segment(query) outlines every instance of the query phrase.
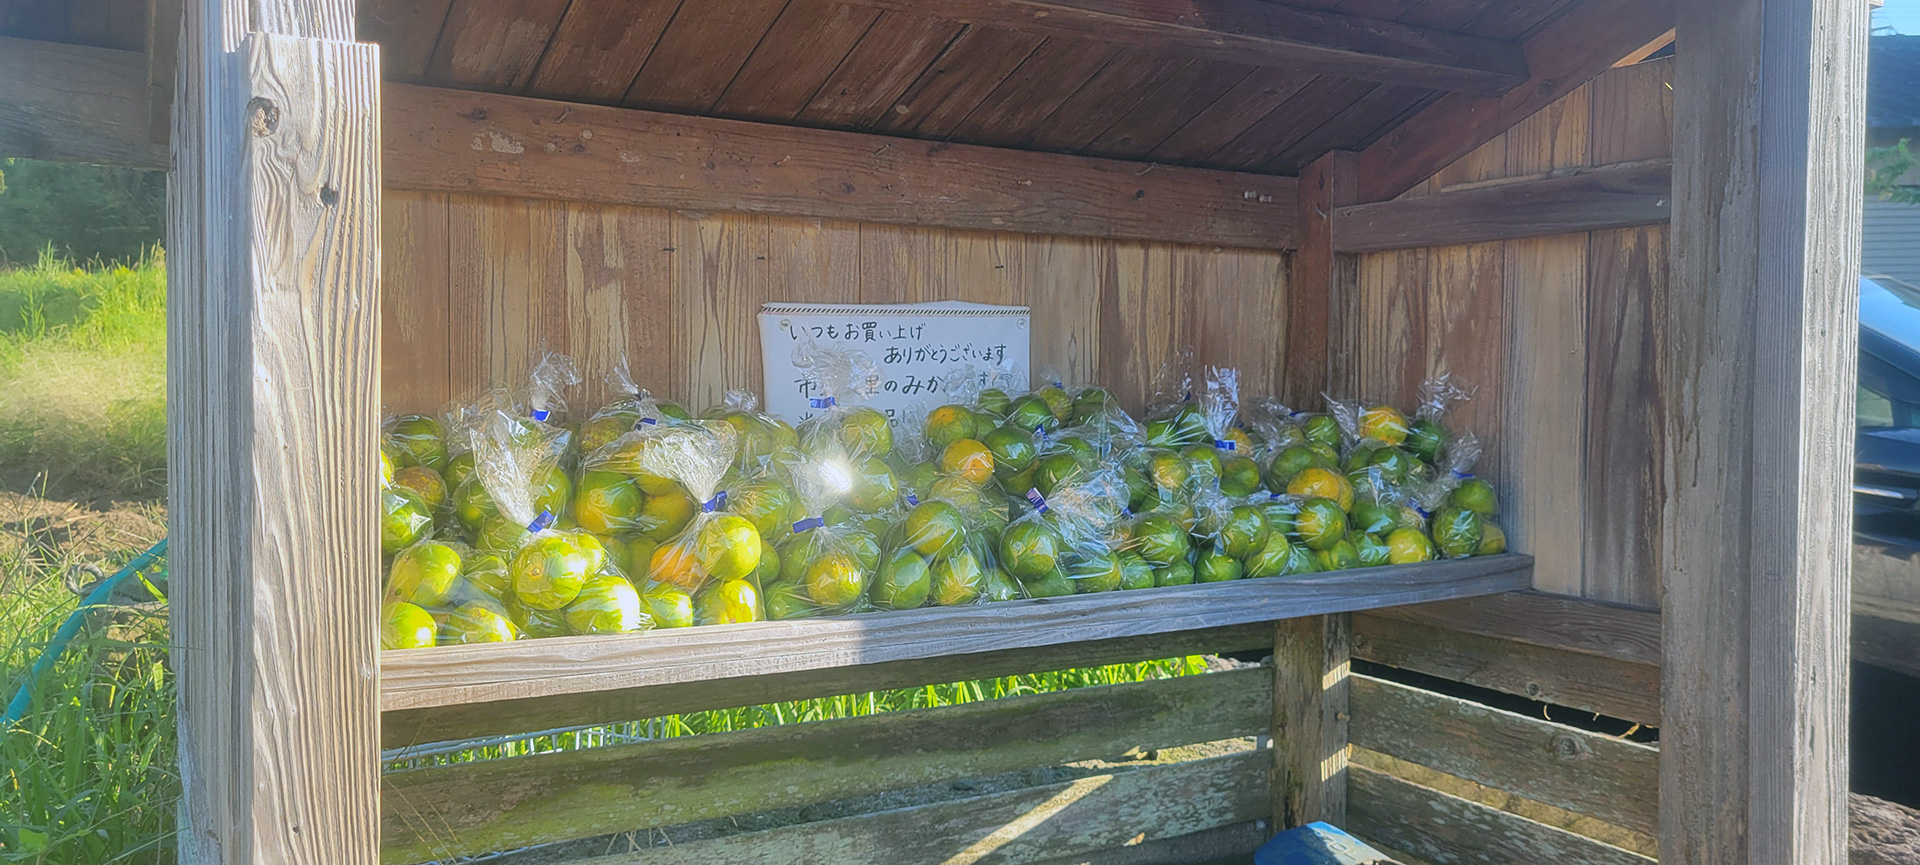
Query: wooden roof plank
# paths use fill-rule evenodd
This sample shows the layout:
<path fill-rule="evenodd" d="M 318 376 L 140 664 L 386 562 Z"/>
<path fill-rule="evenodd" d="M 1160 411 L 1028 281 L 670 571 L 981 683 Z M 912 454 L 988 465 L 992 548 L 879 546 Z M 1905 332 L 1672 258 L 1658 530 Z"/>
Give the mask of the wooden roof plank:
<path fill-rule="evenodd" d="M 958 124 L 1045 41 L 1044 37 L 969 24 L 874 125 L 875 131 L 918 134 L 923 137 L 940 138 Z"/>
<path fill-rule="evenodd" d="M 949 20 L 884 9 L 862 38 L 795 119 L 803 125 L 865 129 L 879 121 L 966 27 Z"/>
<path fill-rule="evenodd" d="M 786 0 L 706 0 L 696 3 L 683 3 L 622 99 L 621 105 L 655 110 L 704 113 L 713 108 L 787 5 Z"/>
<path fill-rule="evenodd" d="M 1525 44 L 1534 77 L 1525 85 L 1497 98 L 1447 94 L 1361 152 L 1359 173 L 1361 201 L 1380 201 L 1393 198 L 1611 67 L 1614 62 L 1672 27 L 1676 11 L 1668 0 L 1587 0 L 1545 28 Z"/>
<path fill-rule="evenodd" d="M 1315 75 L 1256 69 L 1252 74 L 1194 116 L 1192 120 L 1154 147 L 1145 156 L 1156 162 L 1179 164 L 1200 164 L 1225 142 L 1230 141 L 1267 115 L 1276 107 L 1318 80 Z"/>
<path fill-rule="evenodd" d="M 1195 61 L 1146 94 L 1141 100 L 1094 139 L 1079 149 L 1086 154 L 1112 158 L 1142 158 L 1247 79 L 1265 71 L 1239 65 Z"/>
<path fill-rule="evenodd" d="M 854 49 L 880 15 L 880 10 L 821 0 L 792 0 L 747 60 L 714 107 L 714 114 L 740 119 L 786 122 L 798 115 Z"/>
<path fill-rule="evenodd" d="M 1383 85 L 1355 79 L 1322 79 L 1282 103 L 1206 158 L 1206 163 L 1258 169 L 1275 150 L 1284 151 L 1307 139 L 1326 122 L 1348 107 L 1368 102 Z M 1330 145 L 1319 152 L 1332 149 Z"/>
<path fill-rule="evenodd" d="M 1285 144 L 1258 166 L 1259 171 L 1281 174 L 1296 174 L 1316 157 L 1335 149 L 1356 149 L 1392 120 L 1404 116 L 1410 108 L 1424 103 L 1435 91 L 1417 88 L 1382 85 L 1342 108 L 1329 119 L 1289 144 Z"/>
<path fill-rule="evenodd" d="M 1067 100 L 1114 60 L 1120 49 L 1113 46 L 1081 40 L 1048 39 L 950 131 L 949 136 L 955 140 L 1000 146 L 1024 146 L 1033 132 Z"/>
<path fill-rule="evenodd" d="M 1060 152 L 1077 152 L 1109 129 L 1135 106 L 1179 75 L 1201 62 L 1182 57 L 1158 56 L 1127 48 L 1063 102 L 1056 111 L 1025 139 L 1025 145 L 1036 149 Z"/>
<path fill-rule="evenodd" d="M 1256 0 L 948 0 L 850 0 L 883 8 L 915 11 L 1028 32 L 1173 52 L 1201 58 L 1301 70 L 1329 75 L 1482 94 L 1502 93 L 1526 79 L 1526 62 L 1515 45 L 1486 38 Z"/>
<path fill-rule="evenodd" d="M 682 0 L 631 0 L 627 3 L 575 2 L 564 15 L 526 90 L 528 96 L 605 104 L 617 103 L 626 93 L 682 4 Z"/>
<path fill-rule="evenodd" d="M 365 0 L 358 9 L 358 35 L 361 40 L 380 43 L 383 80 L 412 83 L 422 80 L 452 6 L 452 0 Z"/>
<path fill-rule="evenodd" d="M 569 4 L 568 0 L 455 0 L 426 68 L 426 79 L 438 85 L 472 87 L 496 91 L 518 91 L 525 86 L 553 36 Z"/>

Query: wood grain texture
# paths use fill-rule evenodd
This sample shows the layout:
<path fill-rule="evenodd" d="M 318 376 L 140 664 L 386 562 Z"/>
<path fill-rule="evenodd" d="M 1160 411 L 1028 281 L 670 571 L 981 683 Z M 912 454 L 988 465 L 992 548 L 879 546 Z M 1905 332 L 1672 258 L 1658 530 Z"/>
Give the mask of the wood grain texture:
<path fill-rule="evenodd" d="M 1490 39 L 1319 10 L 1241 0 L 1187 0 L 1174 4 L 1129 0 L 945 0 L 936 4 L 921 0 L 853 0 L 867 6 L 933 13 L 967 22 L 990 22 L 995 26 L 1053 37 L 1178 53 L 1199 59 L 1301 70 L 1363 80 L 1489 94 L 1503 92 L 1526 79 L 1527 62 L 1515 45 Z"/>
<path fill-rule="evenodd" d="M 1235 64 L 1212 64 L 1196 61 L 1182 68 L 1157 86 L 1142 94 L 1141 99 L 1094 139 L 1079 149 L 1083 154 L 1110 158 L 1135 159 L 1143 157 L 1211 106 L 1238 84 L 1254 74 L 1254 70 Z"/>
<path fill-rule="evenodd" d="M 1486 862 L 1542 863 L 1561 862 L 1588 865 L 1650 865 L 1652 859 L 1514 814 L 1444 793 L 1357 765 L 1352 771 L 1351 831 L 1439 865 L 1463 865 Z"/>
<path fill-rule="evenodd" d="M 867 129 L 893 110 L 896 101 L 966 27 L 956 22 L 941 18 L 882 9 L 860 41 L 820 87 L 796 119 L 803 125 Z"/>
<path fill-rule="evenodd" d="M 1853 402 L 1857 361 L 1857 290 L 1867 10 L 1856 3 L 1690 0 L 1680 3 L 1674 109 L 1676 174 L 1671 267 L 1676 299 L 1666 309 L 1664 542 L 1666 691 L 1663 723 L 1661 859 L 1673 863 L 1839 863 L 1846 859 L 1847 675 Z"/>
<path fill-rule="evenodd" d="M 1586 0 L 1527 40 L 1524 47 L 1531 76 L 1527 82 L 1500 96 L 1477 96 L 1455 93 L 1443 97 L 1362 151 L 1360 201 L 1383 201 L 1399 195 L 1462 156 L 1609 69 L 1620 58 L 1674 25 L 1674 5 L 1660 0 Z"/>
<path fill-rule="evenodd" d="M 1185 123 L 1157 142 L 1139 142 L 1151 147 L 1139 156 L 1161 163 L 1182 164 L 1200 164 L 1224 143 L 1236 138 L 1282 103 L 1320 79 L 1311 73 L 1268 69 L 1256 69 L 1196 113 Z"/>
<path fill-rule="evenodd" d="M 1513 592 L 1479 598 L 1379 609 L 1369 613 L 1374 617 L 1399 620 L 1580 653 L 1596 655 L 1652 666 L 1661 664 L 1661 623 L 1658 611 L 1533 592 Z"/>
<path fill-rule="evenodd" d="M 1087 688 L 846 719 L 677 738 L 588 750 L 423 769 L 386 775 L 383 859 L 400 864 L 761 812 L 949 781 L 1265 733 L 1273 700 L 1270 671 L 1256 669 Z"/>
<path fill-rule="evenodd" d="M 1477 703 L 1365 676 L 1352 676 L 1352 744 L 1643 833 L 1655 833 L 1658 820 L 1658 748 L 1492 708 Z"/>
<path fill-rule="evenodd" d="M 811 670 L 754 679 L 750 687 L 738 679 L 694 680 L 678 684 L 576 694 L 549 699 L 533 698 L 383 713 L 383 746 L 393 748 L 464 738 L 519 733 L 562 726 L 632 720 L 743 706 L 1030 673 L 1272 647 L 1272 626 L 1261 624 L 1085 641 L 1060 645 Z"/>
<path fill-rule="evenodd" d="M 448 229 L 449 203 L 446 195 L 427 193 L 387 193 L 382 201 L 381 398 L 384 414 L 438 414 L 454 389 L 450 365 L 451 279 Z"/>
<path fill-rule="evenodd" d="M 1291 578 L 1016 601 L 965 608 L 905 611 L 826 619 L 706 627 L 628 637 L 552 638 L 511 645 L 442 647 L 383 654 L 382 665 L 386 710 L 494 701 L 907 660 L 1238 624 L 1506 591 L 1524 584 L 1532 561 L 1525 556 L 1508 555 L 1406 566 L 1394 566 Z M 927 639 L 930 627 L 938 629 L 938 639 Z"/>
<path fill-rule="evenodd" d="M 1295 217 L 1301 240 L 1292 258 L 1291 301 L 1287 309 L 1285 332 L 1286 368 L 1283 385 L 1274 392 L 1289 406 L 1317 406 L 1320 395 L 1331 387 L 1330 372 L 1336 365 L 1345 368 L 1353 362 L 1349 340 L 1357 323 L 1354 319 L 1356 264 L 1350 256 L 1342 257 L 1335 251 L 1335 221 L 1356 190 L 1352 152 L 1336 151 L 1313 161 L 1300 175 Z"/>
<path fill-rule="evenodd" d="M 378 426 L 380 210 L 378 58 L 373 46 L 258 31 L 282 30 L 336 37 L 349 5 L 256 4 L 251 16 L 210 1 L 186 6 L 173 136 L 178 155 L 169 222 L 169 456 L 179 482 L 169 487 L 178 609 L 172 631 L 178 687 L 182 800 L 177 856 L 189 862 L 373 863 L 378 848 L 378 681 L 375 663 L 379 545 L 374 483 Z"/>
<path fill-rule="evenodd" d="M 1496 440 L 1505 467 L 1502 522 L 1513 548 L 1534 551 L 1554 562 L 1535 571 L 1535 589 L 1578 596 L 1583 588 L 1586 417 L 1586 235 L 1566 236 L 1516 241 L 1506 244 L 1506 281 L 1507 367 L 1504 385 L 1507 416 Z"/>
<path fill-rule="evenodd" d="M 1659 160 L 1617 167 L 1580 170 L 1534 180 L 1479 186 L 1466 190 L 1346 207 L 1339 211 L 1340 230 L 1334 241 L 1341 251 L 1364 252 L 1420 246 L 1435 246 L 1537 237 L 1663 223 L 1671 214 L 1671 161 Z"/>
<path fill-rule="evenodd" d="M 1646 606 L 1659 605 L 1663 581 L 1659 557 L 1667 527 L 1662 515 L 1664 403 L 1659 396 L 1665 386 L 1661 364 L 1669 295 L 1667 227 L 1652 227 L 1594 232 L 1590 235 L 1587 325 L 1586 485 L 1583 596 Z"/>
<path fill-rule="evenodd" d="M 454 0 L 448 11 L 437 42 L 426 67 L 426 78 L 440 85 L 516 92 L 526 87 L 569 5 L 568 0 Z"/>
<path fill-rule="evenodd" d="M 766 217 L 748 214 L 722 214 L 702 217 L 676 213 L 672 222 L 673 269 L 675 290 L 673 333 L 684 349 L 677 352 L 682 377 L 671 390 L 699 407 L 720 404 L 726 390 L 740 388 L 763 394 L 761 365 L 751 362 L 758 357 L 760 342 L 756 316 L 762 304 L 771 300 L 767 257 L 769 236 Z"/>
<path fill-rule="evenodd" d="M 561 18 L 531 78 L 526 94 L 543 98 L 605 104 L 620 101 L 648 59 L 663 32 L 682 4 L 681 0 L 638 0 L 624 3 L 594 2 L 571 4 Z"/>
<path fill-rule="evenodd" d="M 452 0 L 365 0 L 359 3 L 358 38 L 381 45 L 383 80 L 415 83 L 423 78 L 452 5 Z"/>
<path fill-rule="evenodd" d="M 948 43 L 941 52 L 874 123 L 873 130 L 901 134 L 913 134 L 928 138 L 943 138 L 1046 41 L 1044 37 L 976 24 L 969 24 Z"/>
<path fill-rule="evenodd" d="M 177 79 L 180 43 L 185 0 L 151 0 L 147 5 L 145 41 L 146 69 L 147 125 L 149 140 L 158 144 L 166 144 L 171 128 L 171 113 Z"/>
<path fill-rule="evenodd" d="M 582 860 L 580 865 L 665 865 L 684 862 L 705 865 L 757 865 L 768 862 L 831 862 L 858 865 L 933 865 L 950 862 L 1013 865 L 1060 862 L 1058 858 L 1181 837 L 1216 828 L 1241 825 L 1262 815 L 1267 795 L 1267 755 L 1253 751 L 1178 764 L 1153 766 L 1031 788 Z"/>
<path fill-rule="evenodd" d="M 944 136 L 957 141 L 1025 145 L 1038 133 L 1040 125 L 1087 84 L 1091 78 L 1112 63 L 1121 50 L 1114 46 L 1067 39 L 1048 39 L 956 123 L 944 131 Z"/>
<path fill-rule="evenodd" d="M 1643 724 L 1659 725 L 1661 702 L 1661 671 L 1659 667 L 1592 655 L 1581 654 L 1370 615 L 1354 617 L 1353 657 L 1482 687 L 1584 712 L 1593 712 Z"/>
<path fill-rule="evenodd" d="M 674 112 L 705 113 L 714 107 L 787 4 L 784 0 L 712 0 L 698 3 L 682 3 L 621 100 L 622 105 Z"/>
<path fill-rule="evenodd" d="M 1033 133 L 1027 136 L 1023 147 L 1058 152 L 1080 152 L 1095 139 L 1115 126 L 1121 117 L 1172 80 L 1182 76 L 1201 61 L 1156 54 L 1138 49 L 1127 49 L 1117 52 L 1113 60 L 1087 80 L 1058 106 Z"/>
<path fill-rule="evenodd" d="M 1106 385 L 1129 407 L 1148 405 L 1158 370 L 1184 344 L 1191 309 L 1190 296 L 1175 291 L 1174 256 L 1170 250 L 1138 243 L 1113 243 L 1106 261 L 1108 272 L 1102 280 L 1099 310 L 1102 340 L 1098 365 Z"/>
<path fill-rule="evenodd" d="M 772 122 L 790 122 L 809 104 L 816 93 L 836 71 L 879 16 L 881 11 L 822 0 L 796 0 L 790 1 L 728 85 L 713 109 L 720 116 Z"/>
<path fill-rule="evenodd" d="M 44 160 L 89 162 L 159 170 L 170 164 L 165 143 L 156 144 L 149 135 L 146 59 L 139 52 L 67 45 L 0 37 L 0 155 Z"/>
<path fill-rule="evenodd" d="M 1147 172 L 1130 163 L 721 120 L 397 85 L 388 87 L 387 164 L 394 188 L 552 198 L 583 202 L 661 206 L 1131 239 L 1149 239 L 1277 249 L 1294 245 L 1291 207 L 1294 178 L 1162 167 Z"/>
<path fill-rule="evenodd" d="M 1290 311 L 1303 305 L 1291 295 L 1287 257 L 1263 251 L 1182 247 L 1175 250 L 1176 292 L 1191 299 L 1186 341 L 1193 347 L 1195 360 L 1201 364 L 1235 368 L 1239 371 L 1242 398 L 1279 393 L 1282 386 L 1286 361 L 1291 352 L 1287 342 Z"/>
<path fill-rule="evenodd" d="M 1350 660 L 1350 616 L 1342 614 L 1281 620 L 1274 624 L 1271 720 L 1274 753 L 1273 824 L 1280 831 L 1318 821 L 1340 825 L 1346 820 L 1351 705 Z"/>
<path fill-rule="evenodd" d="M 1107 244 L 1090 239 L 1029 237 L 1025 257 L 1030 281 L 1025 294 L 1034 335 L 1030 343 L 1030 358 L 1035 369 L 1054 369 L 1062 382 L 1103 382 L 1108 380 L 1101 369 L 1099 348 L 1103 344 L 1102 317 L 1098 301 L 1111 250 Z"/>
<path fill-rule="evenodd" d="M 1673 154 L 1673 59 L 1669 57 L 1616 68 L 1596 78 L 1590 86 L 1589 105 L 1592 116 L 1588 124 L 1590 163 L 1595 166 L 1668 157 Z"/>

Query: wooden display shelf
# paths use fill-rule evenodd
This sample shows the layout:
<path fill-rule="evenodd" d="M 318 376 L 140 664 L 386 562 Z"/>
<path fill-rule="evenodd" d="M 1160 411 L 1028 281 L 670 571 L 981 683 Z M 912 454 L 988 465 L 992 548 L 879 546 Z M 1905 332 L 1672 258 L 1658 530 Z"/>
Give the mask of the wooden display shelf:
<path fill-rule="evenodd" d="M 386 712 L 546 698 L 994 652 L 1196 630 L 1516 591 L 1529 587 L 1533 563 L 1531 556 L 1507 555 L 1345 571 L 1303 577 L 1263 579 L 828 618 L 700 627 L 643 634 L 549 638 L 513 643 L 390 651 L 381 654 L 382 708 Z"/>

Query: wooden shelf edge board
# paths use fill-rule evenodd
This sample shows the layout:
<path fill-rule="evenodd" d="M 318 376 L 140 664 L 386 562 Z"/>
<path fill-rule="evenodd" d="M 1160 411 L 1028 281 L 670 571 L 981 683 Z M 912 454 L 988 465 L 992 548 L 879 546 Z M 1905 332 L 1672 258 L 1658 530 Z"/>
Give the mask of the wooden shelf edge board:
<path fill-rule="evenodd" d="M 513 643 L 383 652 L 381 660 L 383 712 L 776 674 L 1182 631 L 1492 594 L 1529 588 L 1532 557 L 1508 555 L 1347 571 L 1299 578 L 1252 579 L 1232 582 L 821 619 L 713 626 L 635 635 L 551 638 Z"/>

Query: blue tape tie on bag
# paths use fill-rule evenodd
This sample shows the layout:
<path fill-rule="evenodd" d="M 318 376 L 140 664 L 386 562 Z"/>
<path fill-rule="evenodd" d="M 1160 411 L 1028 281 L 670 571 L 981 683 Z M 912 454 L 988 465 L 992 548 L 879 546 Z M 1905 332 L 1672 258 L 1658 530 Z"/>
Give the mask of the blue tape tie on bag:
<path fill-rule="evenodd" d="M 718 511 L 725 506 L 727 499 L 727 492 L 723 490 L 718 492 L 714 497 L 702 503 L 702 510 L 706 513 L 712 513 Z"/>
<path fill-rule="evenodd" d="M 822 409 L 833 407 L 836 403 L 835 398 L 830 396 L 823 398 L 809 398 L 809 404 L 811 408 Z"/>
<path fill-rule="evenodd" d="M 1025 495 L 1028 502 L 1040 513 L 1046 513 L 1049 509 L 1044 497 L 1036 488 L 1030 488 Z"/>
<path fill-rule="evenodd" d="M 825 525 L 823 517 L 809 517 L 792 524 L 791 529 L 793 533 L 798 534 L 817 528 L 821 528 Z"/>
<path fill-rule="evenodd" d="M 550 415 L 550 411 L 546 409 L 534 409 L 531 413 L 532 419 L 541 422 L 545 422 Z"/>
<path fill-rule="evenodd" d="M 541 512 L 527 527 L 529 532 L 536 533 L 543 531 L 551 527 L 555 521 L 555 516 L 550 510 L 544 509 Z"/>

